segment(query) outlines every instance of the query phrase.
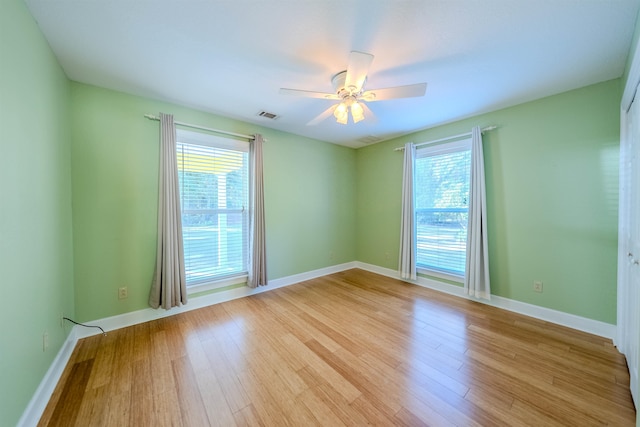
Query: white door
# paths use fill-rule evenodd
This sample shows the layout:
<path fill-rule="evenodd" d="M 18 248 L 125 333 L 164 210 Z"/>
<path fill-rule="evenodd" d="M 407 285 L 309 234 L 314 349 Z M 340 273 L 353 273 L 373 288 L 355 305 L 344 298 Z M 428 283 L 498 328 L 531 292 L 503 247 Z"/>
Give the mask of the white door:
<path fill-rule="evenodd" d="M 623 119 L 620 152 L 620 200 L 619 223 L 618 298 L 617 347 L 626 357 L 630 375 L 630 388 L 637 409 L 638 407 L 638 373 L 640 360 L 639 355 L 640 327 L 640 100 L 635 99 Z"/>

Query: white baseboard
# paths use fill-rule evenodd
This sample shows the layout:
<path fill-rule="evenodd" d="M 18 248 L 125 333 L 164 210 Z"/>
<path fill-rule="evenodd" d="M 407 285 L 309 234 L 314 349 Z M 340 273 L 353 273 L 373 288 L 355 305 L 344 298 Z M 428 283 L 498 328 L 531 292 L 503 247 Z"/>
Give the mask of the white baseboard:
<path fill-rule="evenodd" d="M 38 423 L 72 354 L 78 340 L 75 327 L 70 332 L 44 377 L 22 415 L 17 425 L 19 427 L 35 427 Z"/>
<path fill-rule="evenodd" d="M 547 308 L 534 305 L 498 296 L 492 295 L 490 301 L 477 299 L 464 293 L 462 287 L 441 282 L 422 277 L 418 277 L 417 281 L 402 279 L 397 271 L 361 262 L 356 262 L 356 267 L 368 271 L 425 287 L 449 294 L 472 300 L 520 314 L 557 324 L 613 340 L 616 334 L 616 325 L 590 319 Z"/>

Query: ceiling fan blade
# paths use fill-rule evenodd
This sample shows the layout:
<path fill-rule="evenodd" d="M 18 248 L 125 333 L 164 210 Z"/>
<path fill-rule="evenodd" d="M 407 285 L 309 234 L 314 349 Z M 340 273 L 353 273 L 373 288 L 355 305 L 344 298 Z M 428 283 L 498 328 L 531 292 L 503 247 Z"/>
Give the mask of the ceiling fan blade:
<path fill-rule="evenodd" d="M 335 104 L 330 107 L 324 111 L 319 115 L 307 123 L 306 125 L 309 126 L 317 125 L 318 124 L 332 115 L 332 114 L 339 104 Z"/>
<path fill-rule="evenodd" d="M 341 99 L 335 94 L 320 92 L 302 90 L 282 88 L 278 91 L 282 95 L 288 95 L 305 97 L 326 99 L 337 100 Z"/>
<path fill-rule="evenodd" d="M 369 54 L 355 51 L 350 53 L 346 77 L 344 86 L 347 88 L 354 87 L 353 92 L 359 92 L 362 88 L 365 81 L 374 56 Z"/>
<path fill-rule="evenodd" d="M 366 104 L 365 102 L 360 102 L 359 104 L 361 105 L 364 111 L 364 114 L 365 120 L 371 123 L 377 123 L 378 121 L 377 117 L 375 115 L 371 110 Z"/>
<path fill-rule="evenodd" d="M 424 96 L 426 91 L 427 83 L 422 83 L 418 84 L 415 84 L 403 86 L 371 90 L 364 92 L 360 98 L 368 102 L 402 98 L 417 97 Z"/>

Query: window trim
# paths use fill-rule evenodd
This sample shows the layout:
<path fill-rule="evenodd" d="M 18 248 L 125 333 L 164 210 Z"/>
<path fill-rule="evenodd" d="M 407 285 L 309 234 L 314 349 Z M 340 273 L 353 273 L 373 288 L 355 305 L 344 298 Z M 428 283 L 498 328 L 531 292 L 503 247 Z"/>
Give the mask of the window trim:
<path fill-rule="evenodd" d="M 187 295 L 195 294 L 218 289 L 228 287 L 228 286 L 246 284 L 248 281 L 248 273 L 244 273 L 240 274 L 236 274 L 223 277 L 213 280 L 206 280 L 187 286 Z"/>
<path fill-rule="evenodd" d="M 249 153 L 250 147 L 250 143 L 247 141 L 236 140 L 207 133 L 191 131 L 177 128 L 176 130 L 177 136 L 177 142 L 180 143 L 184 142 L 190 144 L 205 146 L 210 147 L 241 151 Z"/>
<path fill-rule="evenodd" d="M 176 128 L 176 138 L 178 143 L 197 145 L 215 148 L 219 148 L 249 153 L 250 151 L 250 142 L 228 138 L 201 131 L 194 131 Z M 206 278 L 186 286 L 187 295 L 214 290 L 234 285 L 244 284 L 248 283 L 248 264 L 245 264 L 245 271 L 232 273 L 227 275 L 221 275 L 214 278 Z M 248 192 L 249 195 L 251 192 L 252 173 L 253 173 L 250 160 L 247 166 Z M 235 208 L 233 209 L 212 209 L 218 211 L 239 211 Z M 188 211 L 181 209 L 181 214 Z M 247 227 L 247 234 L 246 239 L 249 239 Z M 250 256 L 247 252 L 246 257 Z"/>
<path fill-rule="evenodd" d="M 449 272 L 445 272 L 440 270 L 430 269 L 418 266 L 417 266 L 416 270 L 418 274 L 434 277 L 439 279 L 443 279 L 454 282 L 460 283 L 464 283 L 464 275 L 457 275 L 453 273 Z"/>
<path fill-rule="evenodd" d="M 416 158 L 420 158 L 446 154 L 462 151 L 471 150 L 471 144 L 472 142 L 471 137 L 464 137 L 466 138 L 451 142 L 447 142 L 436 144 L 419 147 L 416 150 Z"/>

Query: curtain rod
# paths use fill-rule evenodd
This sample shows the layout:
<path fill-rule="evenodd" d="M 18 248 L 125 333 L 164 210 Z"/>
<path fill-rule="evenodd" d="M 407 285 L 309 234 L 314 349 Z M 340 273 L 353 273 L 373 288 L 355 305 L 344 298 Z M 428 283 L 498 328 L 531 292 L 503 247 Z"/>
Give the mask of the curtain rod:
<path fill-rule="evenodd" d="M 440 142 L 448 141 L 449 140 L 456 139 L 472 135 L 472 132 L 469 132 L 457 135 L 438 139 L 417 144 L 414 144 L 416 148 L 421 146 L 428 145 Z M 497 126 L 487 126 L 489 127 L 482 128 L 481 131 L 483 133 L 487 131 L 493 130 L 497 128 Z M 396 147 L 393 151 L 403 151 L 405 147 Z"/>
<path fill-rule="evenodd" d="M 250 140 L 254 140 L 256 138 L 252 135 L 249 135 L 231 132 L 195 125 L 177 121 L 174 121 L 175 125 L 178 125 L 191 128 L 212 132 L 222 134 L 238 137 Z M 146 114 L 143 116 L 151 120 L 159 121 L 160 118 L 151 114 Z"/>

